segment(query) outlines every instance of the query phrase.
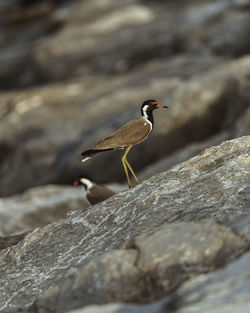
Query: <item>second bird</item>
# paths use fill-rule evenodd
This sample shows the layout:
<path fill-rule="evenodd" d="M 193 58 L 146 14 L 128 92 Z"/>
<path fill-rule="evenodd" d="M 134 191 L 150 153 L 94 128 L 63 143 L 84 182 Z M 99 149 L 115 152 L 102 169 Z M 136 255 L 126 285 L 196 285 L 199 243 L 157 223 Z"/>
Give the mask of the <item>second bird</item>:
<path fill-rule="evenodd" d="M 100 152 L 119 149 L 126 149 L 124 154 L 121 159 L 129 186 L 130 187 L 132 186 L 129 175 L 128 170 L 130 171 L 134 178 L 136 183 L 140 182 L 139 181 L 134 172 L 126 157 L 128 153 L 132 146 L 139 143 L 143 141 L 148 137 L 152 130 L 154 122 L 153 117 L 153 110 L 160 108 L 167 108 L 167 106 L 164 106 L 156 102 L 156 100 L 151 99 L 143 102 L 141 109 L 141 117 L 132 120 L 123 125 L 110 136 L 100 141 L 91 149 L 86 151 L 81 154 L 83 157 L 82 162 L 84 162 L 96 154 Z"/>

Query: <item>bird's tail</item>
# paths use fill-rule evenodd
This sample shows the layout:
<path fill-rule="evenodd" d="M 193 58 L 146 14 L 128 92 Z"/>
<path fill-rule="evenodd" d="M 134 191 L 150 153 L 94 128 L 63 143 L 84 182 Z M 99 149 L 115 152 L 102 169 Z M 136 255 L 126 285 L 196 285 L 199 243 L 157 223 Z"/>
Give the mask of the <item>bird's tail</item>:
<path fill-rule="evenodd" d="M 113 148 L 108 148 L 110 149 L 92 149 L 82 152 L 81 154 L 83 158 L 82 157 L 82 162 L 84 162 L 91 158 L 92 157 L 96 154 L 100 152 L 109 151 L 109 150 L 113 150 Z"/>

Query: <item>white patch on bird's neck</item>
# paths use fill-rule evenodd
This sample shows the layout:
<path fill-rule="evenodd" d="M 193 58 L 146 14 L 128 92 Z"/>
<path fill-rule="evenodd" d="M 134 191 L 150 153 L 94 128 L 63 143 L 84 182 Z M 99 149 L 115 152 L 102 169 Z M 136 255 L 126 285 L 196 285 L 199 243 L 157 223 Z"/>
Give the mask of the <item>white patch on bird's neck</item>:
<path fill-rule="evenodd" d="M 145 105 L 142 109 L 143 117 L 145 120 L 150 126 L 150 132 L 151 132 L 153 128 L 153 124 L 152 123 L 149 119 L 149 117 L 147 113 L 147 109 L 149 108 L 149 105 Z M 145 126 L 145 123 L 144 124 Z"/>
<path fill-rule="evenodd" d="M 144 125 L 149 124 L 150 126 L 150 133 L 152 130 L 153 126 L 151 122 L 144 116 L 142 117 L 146 120 L 145 121 Z"/>
<path fill-rule="evenodd" d="M 91 189 L 94 185 L 91 181 L 85 178 L 80 178 L 80 182 L 87 187 L 87 191 Z"/>
<path fill-rule="evenodd" d="M 145 105 L 142 109 L 143 115 L 146 119 L 148 119 L 147 110 L 149 107 L 149 105 Z"/>

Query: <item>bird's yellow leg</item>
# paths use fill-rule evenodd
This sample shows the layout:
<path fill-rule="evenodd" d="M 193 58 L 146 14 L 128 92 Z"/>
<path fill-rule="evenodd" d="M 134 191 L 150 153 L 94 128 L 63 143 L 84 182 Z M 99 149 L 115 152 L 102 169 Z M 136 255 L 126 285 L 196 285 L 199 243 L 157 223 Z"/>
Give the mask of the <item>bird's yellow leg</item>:
<path fill-rule="evenodd" d="M 136 183 L 139 183 L 139 181 L 134 172 L 132 168 L 127 159 L 125 161 L 127 166 L 132 174 L 134 178 Z"/>
<path fill-rule="evenodd" d="M 132 146 L 131 146 L 127 147 L 127 148 L 123 156 L 122 157 L 122 162 L 126 176 L 129 188 L 131 188 L 132 185 L 130 179 L 126 163 L 127 159 L 126 161 L 126 156 L 129 151 L 130 150 Z"/>
<path fill-rule="evenodd" d="M 129 151 L 132 147 L 133 146 L 128 146 L 122 158 L 122 161 L 125 171 L 128 182 L 129 187 L 132 187 L 128 172 L 128 168 L 129 169 L 134 178 L 136 183 L 139 183 L 139 181 L 134 172 L 126 157 L 127 157 L 127 155 Z"/>
<path fill-rule="evenodd" d="M 126 176 L 129 188 L 133 187 L 132 186 L 128 172 L 127 168 L 126 163 L 123 159 L 122 162 Z"/>

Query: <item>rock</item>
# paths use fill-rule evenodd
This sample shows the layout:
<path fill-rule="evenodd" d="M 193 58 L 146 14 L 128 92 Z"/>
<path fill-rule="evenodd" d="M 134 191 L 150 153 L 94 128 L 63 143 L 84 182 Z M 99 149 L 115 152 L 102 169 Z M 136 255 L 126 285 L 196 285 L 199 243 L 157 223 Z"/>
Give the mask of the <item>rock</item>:
<path fill-rule="evenodd" d="M 125 176 L 119 158 L 120 152 L 108 152 L 96 157 L 82 165 L 80 156 L 81 152 L 88 149 L 100 139 L 109 134 L 126 121 L 139 115 L 140 102 L 136 102 L 134 98 L 143 100 L 151 94 L 157 94 L 160 101 L 171 108 L 163 114 L 155 113 L 156 124 L 153 133 L 149 139 L 134 148 L 128 156 L 136 172 L 155 161 L 194 141 L 200 141 L 226 129 L 233 128 L 238 116 L 244 112 L 248 105 L 246 101 L 249 97 L 248 86 L 248 81 L 250 58 L 248 57 L 224 66 L 217 67 L 205 73 L 200 74 L 185 82 L 175 79 L 163 78 L 153 79 L 150 74 L 141 86 L 131 86 L 131 75 L 105 81 L 87 78 L 69 86 L 62 84 L 54 88 L 50 87 L 25 93 L 7 94 L 2 98 L 3 104 L 3 117 L 0 127 L 0 147 L 1 151 L 0 182 L 1 186 L 0 195 L 5 196 L 15 193 L 19 193 L 36 184 L 61 183 L 71 183 L 74 177 L 81 175 L 101 183 L 124 180 Z M 84 94 L 84 103 L 80 98 Z M 102 120 L 98 117 L 102 111 Z"/>
<path fill-rule="evenodd" d="M 228 222 L 226 225 L 233 229 L 233 231 L 241 236 L 245 236 L 243 237 L 250 242 L 250 228 L 249 223 L 250 219 L 250 215 L 246 215 L 248 216 L 241 216 Z M 249 187 L 242 190 L 241 189 L 241 193 L 245 196 L 245 198 L 248 202 L 250 198 L 250 189 Z"/>
<path fill-rule="evenodd" d="M 34 57 L 33 50 L 33 43 L 39 38 L 49 35 L 58 28 L 60 23 L 51 16 L 53 9 L 52 3 L 47 0 L 45 1 L 38 1 L 34 4 L 29 6 L 27 5 L 23 6 L 11 3 L 1 6 L 0 2 L 0 17 L 1 15 L 0 25 L 0 90 L 7 91 L 5 90 L 16 88 L 21 88 L 33 86 L 38 84 L 45 83 L 45 78 Z"/>
<path fill-rule="evenodd" d="M 213 145 L 217 145 L 226 140 L 231 139 L 231 132 L 227 131 L 222 131 L 224 132 L 219 133 L 214 136 L 208 138 L 199 142 L 195 142 L 188 145 L 178 150 L 166 157 L 148 166 L 142 170 L 138 176 L 141 181 L 156 174 L 165 171 L 174 166 L 200 153 L 207 148 L 211 147 Z"/>
<path fill-rule="evenodd" d="M 6 249 L 8 247 L 15 245 L 20 241 L 24 239 L 25 237 L 29 232 L 26 232 L 15 235 L 6 236 L 4 237 L 0 236 L 0 250 Z"/>
<path fill-rule="evenodd" d="M 92 5 L 89 1 L 81 1 L 61 14 L 63 20 L 70 21 L 65 27 L 46 40 L 42 40 L 35 45 L 34 57 L 45 77 L 49 80 L 67 79 L 81 75 L 106 73 L 113 74 L 128 72 L 142 66 L 150 61 L 158 59 L 168 59 L 174 56 L 194 52 L 197 56 L 208 52 L 215 56 L 222 56 L 226 59 L 242 56 L 249 53 L 249 39 L 248 34 L 250 27 L 249 19 L 250 15 L 249 8 L 245 3 L 234 1 L 225 1 L 221 4 L 213 3 L 197 3 L 197 1 L 188 1 L 181 5 L 175 5 L 171 0 L 166 3 L 151 1 L 143 2 L 135 0 L 125 4 L 120 1 L 105 1 L 99 5 L 95 0 Z M 64 42 L 72 43 L 65 46 Z M 83 12 L 81 18 L 79 12 Z M 75 23 L 73 23 L 73 17 L 75 17 Z M 63 16 L 73 16 L 68 18 Z"/>
<path fill-rule="evenodd" d="M 77 309 L 72 311 L 67 312 L 70 313 L 127 313 L 125 312 L 134 313 L 164 313 L 166 312 L 165 307 L 165 302 L 159 301 L 159 302 L 151 304 L 142 305 L 130 304 L 120 304 L 120 303 L 101 305 L 91 305 L 84 308 Z"/>
<path fill-rule="evenodd" d="M 249 53 L 250 44 L 248 36 L 243 35 L 239 41 L 238 37 L 250 27 L 249 16 L 249 1 L 240 1 L 234 0 L 232 1 L 217 2 L 196 3 L 196 4 L 191 1 L 185 11 L 181 12 L 180 19 L 182 18 L 182 22 L 183 32 L 187 41 L 186 45 L 191 49 L 197 50 L 199 51 L 203 49 L 211 49 L 216 54 L 238 57 Z M 227 32 L 228 36 L 224 36 Z"/>
<path fill-rule="evenodd" d="M 155 60 L 175 59 L 176 54 L 183 56 L 194 52 L 193 59 L 200 55 L 212 54 L 214 61 L 219 58 L 223 61 L 248 54 L 249 50 L 249 5 L 247 1 L 226 1 L 219 3 L 187 1 L 180 6 L 171 1 L 143 1 L 133 0 L 128 2 L 111 0 L 99 1 L 94 0 L 62 1 L 25 1 L 25 5 L 19 5 L 15 2 L 0 3 L 1 25 L 4 31 L 0 32 L 0 49 L 7 46 L 12 55 L 16 50 L 15 64 L 20 68 L 15 70 L 10 61 L 10 70 L 0 71 L 0 80 L 2 88 L 7 89 L 70 79 L 88 74 L 114 74 L 128 72 Z M 22 63 L 18 56 L 20 48 L 31 52 L 30 62 Z M 0 59 L 0 64 L 5 68 L 4 58 Z M 169 65 L 176 61 L 170 60 Z"/>
<path fill-rule="evenodd" d="M 0 234 L 4 235 L 21 232 L 27 230 L 40 226 L 45 225 L 66 217 L 67 212 L 74 210 L 84 210 L 89 206 L 85 198 L 85 193 L 83 188 L 47 185 L 48 186 L 37 187 L 29 190 L 21 195 L 15 196 L 8 198 L 0 199 Z"/>
<path fill-rule="evenodd" d="M 239 237 L 235 236 L 231 230 L 220 226 L 214 222 L 202 222 L 200 223 L 178 223 L 170 225 L 164 225 L 150 233 L 146 233 L 136 238 L 134 242 L 126 245 L 130 249 L 126 251 L 117 250 L 95 259 L 62 283 L 50 289 L 36 302 L 34 312 L 44 313 L 49 311 L 56 312 L 66 312 L 70 309 L 93 304 L 102 304 L 116 302 L 144 303 L 158 299 L 174 290 L 190 275 L 211 270 L 221 266 L 226 262 L 232 260 L 243 252 L 247 246 L 246 242 Z"/>
<path fill-rule="evenodd" d="M 38 67 L 34 64 L 32 55 L 30 49 L 24 46 L 14 46 L 8 47 L 0 50 L 0 64 L 1 68 L 0 73 L 0 90 L 6 89 L 11 85 L 18 85 L 19 87 L 23 87 L 32 83 L 35 81 L 41 81 L 42 77 L 39 73 Z"/>
<path fill-rule="evenodd" d="M 240 258 L 228 265 L 224 268 L 216 271 L 214 273 L 204 274 L 192 279 L 186 283 L 173 295 L 167 298 L 164 298 L 151 304 L 142 305 L 130 304 L 124 304 L 120 303 L 103 305 L 93 305 L 68 312 L 70 313 L 119 313 L 123 312 L 140 313 L 163 313 L 167 312 L 186 313 L 196 313 L 201 312 L 208 313 L 212 312 L 217 313 L 233 313 L 238 312 L 247 313 L 249 310 L 249 268 L 250 254 L 246 253 Z"/>
<path fill-rule="evenodd" d="M 199 276 L 189 281 L 180 288 L 172 298 L 172 307 L 175 307 L 175 312 L 182 313 L 186 313 L 190 312 L 194 313 L 203 312 L 207 313 L 210 312 L 221 313 L 248 312 L 249 308 L 249 294 L 250 290 L 249 285 L 249 269 L 250 253 L 246 253 L 242 257 L 228 265 L 224 268 L 213 273 L 205 274 Z"/>
<path fill-rule="evenodd" d="M 234 136 L 236 137 L 245 136 L 243 135 L 248 135 L 250 132 L 250 108 L 248 108 L 240 117 L 237 122 L 235 126 L 235 132 Z"/>
<path fill-rule="evenodd" d="M 249 189 L 249 144 L 250 8 L 250 0 L 210 1 L 92 0 L 67 1 L 63 0 L 0 0 L 0 99 L 0 198 L 23 193 L 9 198 L 0 199 L 0 297 L 0 310 L 5 313 L 20 312 L 29 313 L 77 310 L 81 312 L 206 312 L 249 312 L 248 254 L 250 238 L 249 223 L 250 194 Z M 119 152 L 102 154 L 82 165 L 80 161 L 80 153 L 130 119 L 138 116 L 140 104 L 147 98 L 154 98 L 171 108 L 167 112 L 155 114 L 155 128 L 149 139 L 133 149 L 128 159 L 143 180 L 156 173 L 160 173 L 131 190 L 121 192 L 105 202 L 92 207 L 86 207 L 82 190 L 47 184 L 72 184 L 76 176 L 88 177 L 99 183 L 125 180 Z M 238 138 L 221 144 L 224 140 Z"/>
<path fill-rule="evenodd" d="M 209 148 L 199 155 L 165 172 L 155 176 L 130 190 L 122 192 L 86 211 L 76 211 L 69 213 L 67 218 L 41 228 L 37 228 L 14 247 L 10 247 L 0 252 L 1 272 L 0 278 L 1 308 L 4 312 L 15 312 L 18 308 L 26 312 L 37 300 L 36 309 L 43 313 L 43 305 L 47 303 L 53 308 L 60 304 L 56 300 L 65 289 L 65 296 L 71 298 L 74 286 L 70 283 L 79 275 L 79 285 L 81 274 L 88 286 L 83 290 L 88 290 L 88 303 L 96 304 L 95 289 L 99 293 L 101 287 L 105 296 L 99 300 L 106 304 L 111 298 L 109 291 L 117 290 L 114 296 L 118 302 L 119 289 L 114 288 L 121 283 L 115 274 L 119 272 L 119 265 L 115 266 L 115 260 L 119 261 L 126 256 L 128 268 L 133 269 L 134 276 L 123 276 L 122 284 L 134 282 L 135 277 L 145 277 L 140 272 L 145 272 L 155 277 L 163 273 L 162 281 L 153 292 L 157 298 L 168 292 L 185 277 L 216 268 L 236 257 L 249 247 L 249 242 L 244 236 L 236 234 L 225 226 L 220 226 L 214 222 L 198 222 L 205 218 L 212 218 L 225 223 L 244 214 L 249 214 L 250 203 L 245 191 L 249 188 L 249 148 L 250 136 L 224 142 L 219 146 Z M 151 239 L 161 225 L 168 227 L 190 240 L 180 247 L 180 238 L 174 239 L 173 255 L 169 252 L 170 248 L 159 241 L 157 254 L 159 258 L 152 259 L 151 253 L 144 250 L 144 240 L 148 242 L 145 248 L 154 249 Z M 171 272 L 179 269 L 172 266 L 170 271 L 160 265 L 160 257 L 169 254 L 169 263 L 178 261 L 182 270 L 177 280 L 171 281 Z M 141 285 L 139 280 L 129 296 L 144 302 L 145 286 L 152 292 L 151 280 Z M 112 273 L 112 263 L 115 267 L 113 284 L 107 290 L 105 287 L 108 277 L 105 269 L 110 268 Z M 85 269 L 99 271 L 102 280 L 95 284 L 97 278 Z M 174 222 L 186 222 L 190 225 L 179 228 L 174 225 L 165 225 Z M 137 246 L 144 251 L 135 263 Z M 212 236 L 202 239 L 203 228 Z M 201 235 L 194 239 L 194 225 Z M 212 246 L 208 251 L 203 240 Z M 182 267 L 189 260 L 190 267 Z M 196 252 L 188 257 L 189 250 Z M 195 262 L 201 260 L 196 268 Z M 127 245 L 119 250 L 126 241 Z M 76 287 L 77 303 L 79 298 Z M 68 309 L 75 307 L 74 302 Z M 183 233 L 186 229 L 187 238 Z M 150 262 L 156 266 L 150 267 Z M 126 272 L 126 265 L 122 271 Z M 222 239 L 217 241 L 217 237 Z"/>

